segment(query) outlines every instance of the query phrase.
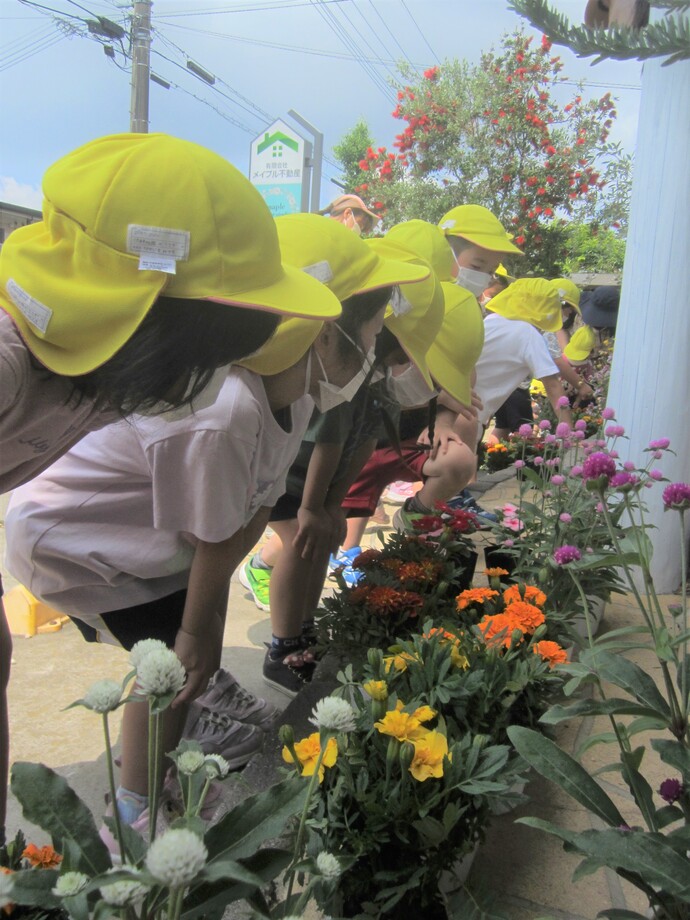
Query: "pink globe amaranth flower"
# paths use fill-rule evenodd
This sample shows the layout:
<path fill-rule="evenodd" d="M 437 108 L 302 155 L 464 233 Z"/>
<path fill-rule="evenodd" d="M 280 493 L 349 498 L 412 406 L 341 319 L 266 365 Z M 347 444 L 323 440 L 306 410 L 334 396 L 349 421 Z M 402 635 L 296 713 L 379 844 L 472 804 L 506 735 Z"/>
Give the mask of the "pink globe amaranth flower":
<path fill-rule="evenodd" d="M 558 407 L 565 408 L 570 406 L 570 402 L 567 396 L 562 396 L 558 398 L 557 403 Z"/>
<path fill-rule="evenodd" d="M 665 509 L 684 510 L 690 508 L 690 484 L 684 483 L 672 483 L 665 488 L 663 494 L 663 500 Z"/>
<path fill-rule="evenodd" d="M 582 476 L 583 471 L 583 467 L 579 465 L 576 465 L 571 468 L 570 473 L 570 477 L 578 478 Z"/>
<path fill-rule="evenodd" d="M 659 791 L 659 795 L 669 804 L 673 804 L 678 801 L 683 793 L 683 785 L 677 778 L 668 778 L 660 784 Z"/>
<path fill-rule="evenodd" d="M 519 427 L 518 432 L 519 436 L 523 438 L 528 438 L 532 436 L 533 432 L 533 426 L 528 424 L 524 424 Z"/>
<path fill-rule="evenodd" d="M 616 471 L 616 466 L 615 461 L 608 453 L 600 452 L 594 452 L 587 457 L 583 464 L 583 471 L 582 475 L 585 480 L 594 480 L 604 476 L 608 482 Z"/>
<path fill-rule="evenodd" d="M 552 428 L 550 420 L 544 419 L 539 422 L 538 428 L 544 431 L 549 430 Z"/>
<path fill-rule="evenodd" d="M 523 468 L 525 466 L 525 462 L 523 460 L 519 459 L 515 461 L 514 462 L 514 468 L 519 469 Z"/>
<path fill-rule="evenodd" d="M 658 460 L 663 458 L 663 451 L 659 450 L 657 450 L 653 452 L 653 458 Z"/>
<path fill-rule="evenodd" d="M 575 431 L 582 432 L 586 431 L 587 424 L 584 420 L 580 419 L 580 420 L 576 421 L 574 425 Z"/>
<path fill-rule="evenodd" d="M 620 471 L 612 476 L 610 482 L 610 486 L 618 491 L 625 492 L 629 491 L 639 483 L 638 477 L 628 472 Z"/>
<path fill-rule="evenodd" d="M 560 474 L 556 474 L 552 476 L 551 481 L 553 485 L 559 486 L 565 484 L 565 477 Z"/>
<path fill-rule="evenodd" d="M 556 468 L 559 464 L 559 458 L 552 458 L 546 461 L 546 463 L 547 467 L 552 468 Z"/>
<path fill-rule="evenodd" d="M 564 523 L 571 523 L 572 521 L 572 517 L 569 513 L 565 512 L 564 512 L 559 515 L 559 520 Z"/>
<path fill-rule="evenodd" d="M 624 427 L 619 425 L 609 425 L 605 430 L 606 436 L 612 438 L 619 437 L 624 435 L 625 431 Z"/>
<path fill-rule="evenodd" d="M 594 553 L 594 549 L 590 546 L 589 546 L 585 548 L 585 552 L 588 554 L 592 554 Z"/>
<path fill-rule="evenodd" d="M 585 432 L 582 430 L 576 430 L 571 433 L 571 437 L 575 440 L 583 440 L 585 437 Z"/>
<path fill-rule="evenodd" d="M 593 444 L 597 447 L 602 448 L 606 447 L 606 440 L 604 439 L 597 439 Z"/>
<path fill-rule="evenodd" d="M 615 459 L 619 459 L 619 453 L 615 450 L 611 450 L 608 452 L 609 456 Z"/>
<path fill-rule="evenodd" d="M 660 481 L 663 480 L 663 472 L 658 469 L 652 469 L 649 473 L 650 478 L 656 481 Z"/>
<path fill-rule="evenodd" d="M 625 461 L 623 465 L 624 470 L 628 471 L 632 471 L 636 468 L 635 463 L 631 461 Z"/>
<path fill-rule="evenodd" d="M 514 540 L 510 539 L 507 539 L 503 541 L 503 546 L 509 548 L 514 546 Z"/>
<path fill-rule="evenodd" d="M 556 442 L 557 440 L 556 436 L 552 434 L 547 434 L 544 439 L 544 443 L 547 444 L 552 444 Z"/>
<path fill-rule="evenodd" d="M 600 514 L 604 512 L 605 508 L 603 504 L 604 503 L 598 502 L 596 506 L 595 507 L 596 512 Z"/>
<path fill-rule="evenodd" d="M 544 460 L 545 459 L 541 456 L 536 456 L 532 461 L 535 466 L 539 466 L 543 464 Z"/>
<path fill-rule="evenodd" d="M 666 438 L 661 438 L 649 442 L 649 449 L 654 450 L 666 450 L 670 445 L 670 439 Z"/>
<path fill-rule="evenodd" d="M 614 409 L 610 407 L 605 407 L 602 411 L 601 415 L 604 420 L 609 420 L 614 419 L 616 414 Z"/>
<path fill-rule="evenodd" d="M 565 438 L 570 436 L 571 432 L 571 428 L 567 422 L 561 422 L 557 425 L 556 432 L 556 436 L 560 438 Z"/>
<path fill-rule="evenodd" d="M 564 565 L 581 560 L 581 552 L 577 547 L 570 545 L 563 545 L 555 550 L 553 554 L 554 561 L 559 565 Z"/>
<path fill-rule="evenodd" d="M 553 494 L 552 490 L 547 490 L 543 493 L 546 498 L 550 498 L 554 495 Z"/>

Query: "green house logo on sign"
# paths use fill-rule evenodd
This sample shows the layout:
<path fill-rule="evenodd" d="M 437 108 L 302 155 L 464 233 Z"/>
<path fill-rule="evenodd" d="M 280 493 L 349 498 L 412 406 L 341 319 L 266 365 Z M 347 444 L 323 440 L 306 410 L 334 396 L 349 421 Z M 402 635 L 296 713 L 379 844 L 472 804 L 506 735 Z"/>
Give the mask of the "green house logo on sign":
<path fill-rule="evenodd" d="M 305 144 L 304 139 L 281 120 L 277 120 L 251 142 L 249 179 L 261 194 L 274 216 L 298 212 L 303 209 L 302 193 L 303 189 Z"/>

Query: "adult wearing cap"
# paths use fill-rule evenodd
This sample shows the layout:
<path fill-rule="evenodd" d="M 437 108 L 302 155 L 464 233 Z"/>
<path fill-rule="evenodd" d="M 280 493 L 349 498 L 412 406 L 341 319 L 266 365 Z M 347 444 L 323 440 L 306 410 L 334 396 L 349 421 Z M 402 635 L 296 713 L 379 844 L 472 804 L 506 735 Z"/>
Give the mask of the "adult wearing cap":
<path fill-rule="evenodd" d="M 563 353 L 572 366 L 584 366 L 601 347 L 604 341 L 615 333 L 620 297 L 619 289 L 611 286 L 601 286 L 583 293 L 580 300 L 580 310 L 584 324 L 575 332 Z"/>
<path fill-rule="evenodd" d="M 562 324 L 559 294 L 552 284 L 544 279 L 518 279 L 504 291 L 493 297 L 486 307 L 488 314 L 484 322 L 485 337 L 482 351 L 476 366 L 476 387 L 483 404 L 479 417 L 482 424 L 486 426 L 498 408 L 526 376 L 541 380 L 559 421 L 573 422 L 570 410 L 559 405 L 559 399 L 565 395 L 556 365 L 540 332 L 558 330 Z"/>
<path fill-rule="evenodd" d="M 367 208 L 363 201 L 359 196 L 352 194 L 346 194 L 338 197 L 325 208 L 317 212 L 336 220 L 359 235 L 372 232 L 380 218 L 376 213 Z"/>
<path fill-rule="evenodd" d="M 229 371 L 215 403 L 181 419 L 167 420 L 137 416 L 91 435 L 31 483 L 15 491 L 6 520 L 12 548 L 8 558 L 11 571 L 40 599 L 78 619 L 86 639 L 104 638 L 128 648 L 143 638 L 156 638 L 173 647 L 187 668 L 187 682 L 164 719 L 164 751 L 176 747 L 187 706 L 205 687 L 219 663 L 230 576 L 266 524 L 270 508 L 284 490 L 285 474 L 299 445 L 314 402 L 326 391 L 332 399 L 360 375 L 365 353 L 372 347 L 393 284 L 418 278 L 429 270 L 377 259 L 364 243 L 335 223 L 326 229 L 315 215 L 295 215 L 289 236 L 298 235 L 309 245 L 306 261 L 297 269 L 321 275 L 345 303 L 338 324 L 301 320 L 309 329 L 300 346 L 280 362 L 283 369 L 264 377 L 239 366 Z M 147 706 L 129 703 L 123 725 L 122 785 L 117 798 L 119 812 L 127 823 L 135 822 L 147 801 Z M 191 736 L 240 766 L 255 752 L 261 731 L 224 722 L 222 728 L 202 714 Z M 354 307 L 350 298 L 363 289 L 370 298 Z"/>
<path fill-rule="evenodd" d="M 272 216 L 254 187 L 224 159 L 197 145 L 159 134 L 124 134 L 101 138 L 67 155 L 47 170 L 43 182 L 43 220 L 12 232 L 0 252 L 0 430 L 3 446 L 0 467 L 0 486 L 4 492 L 32 478 L 88 432 L 139 408 L 157 412 L 209 399 L 207 390 L 216 369 L 257 349 L 272 334 L 281 314 L 295 313 L 328 319 L 339 315 L 340 305 L 324 287 L 282 264 Z M 0 614 L 0 838 L 4 832 L 8 737 L 6 691 L 12 643 L 4 614 Z"/>

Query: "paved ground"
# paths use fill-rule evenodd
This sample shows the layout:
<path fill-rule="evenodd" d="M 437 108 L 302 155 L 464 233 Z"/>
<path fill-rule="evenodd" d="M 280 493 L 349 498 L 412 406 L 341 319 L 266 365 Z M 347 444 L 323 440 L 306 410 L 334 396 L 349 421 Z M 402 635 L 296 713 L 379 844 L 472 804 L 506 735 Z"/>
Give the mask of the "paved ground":
<path fill-rule="evenodd" d="M 111 647 L 87 645 L 70 623 L 61 630 L 27 639 L 16 637 L 10 699 L 13 730 L 11 755 L 13 761 L 42 761 L 64 774 L 97 815 L 101 813 L 106 780 L 102 753 L 103 747 L 97 717 L 80 708 L 64 711 L 94 680 L 108 676 L 120 680 L 128 670 L 125 653 Z M 594 920 L 599 910 L 613 907 L 644 911 L 644 899 L 612 873 L 601 871 L 574 884 L 570 878 L 579 860 L 563 852 L 556 839 L 513 823 L 516 817 L 531 813 L 576 830 L 593 826 L 589 814 L 554 787 L 537 777 L 526 788 L 532 802 L 514 813 L 496 819 L 472 869 L 471 879 L 496 898 L 496 913 L 510 920 Z M 242 586 L 233 578 L 222 662 L 245 686 L 284 708 L 290 700 L 263 684 L 261 672 L 265 641 L 271 636 L 268 615 L 257 609 Z M 483 505 L 489 509 L 515 497 L 516 480 L 485 478 L 477 487 Z M 600 780 L 631 825 L 641 823 L 633 810 L 630 794 L 614 773 L 605 773 Z M 561 728 L 560 741 L 567 750 L 575 749 L 589 734 L 603 730 L 594 719 Z M 637 613 L 627 597 L 607 607 L 603 629 L 612 629 L 635 621 Z M 8 832 L 21 827 L 30 832 L 16 802 L 10 801 Z M 614 759 L 599 745 L 586 755 L 588 765 L 597 766 Z M 300 721 L 312 703 L 298 698 L 291 706 L 289 721 Z M 648 777 L 654 790 L 666 775 L 660 765 L 652 763 Z M 28 835 L 37 843 L 46 842 L 40 831 Z M 113 718 L 113 738 L 119 735 L 119 719 Z M 373 542 L 376 537 L 372 527 L 365 539 Z M 643 664 L 646 656 L 638 652 L 634 659 Z M 261 764 L 256 764 L 253 774 L 261 773 Z M 478 534 L 477 543 L 481 546 L 485 539 Z"/>

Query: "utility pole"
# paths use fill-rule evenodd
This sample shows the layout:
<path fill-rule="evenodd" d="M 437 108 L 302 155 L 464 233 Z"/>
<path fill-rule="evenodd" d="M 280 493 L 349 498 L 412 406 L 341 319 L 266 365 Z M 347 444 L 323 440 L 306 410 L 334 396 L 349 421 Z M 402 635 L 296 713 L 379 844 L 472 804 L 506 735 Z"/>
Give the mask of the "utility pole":
<path fill-rule="evenodd" d="M 310 153 L 308 165 L 312 168 L 311 181 L 311 187 L 310 208 L 311 212 L 315 212 L 319 211 L 321 178 L 322 168 L 324 135 L 320 132 L 309 122 L 293 109 L 289 109 L 288 113 L 293 119 L 310 133 L 314 137 L 313 146 L 313 155 Z"/>
<path fill-rule="evenodd" d="M 131 103 L 130 110 L 130 132 L 148 133 L 149 123 L 149 90 L 150 68 L 151 24 L 152 0 L 134 0 L 131 34 L 132 53 Z"/>

